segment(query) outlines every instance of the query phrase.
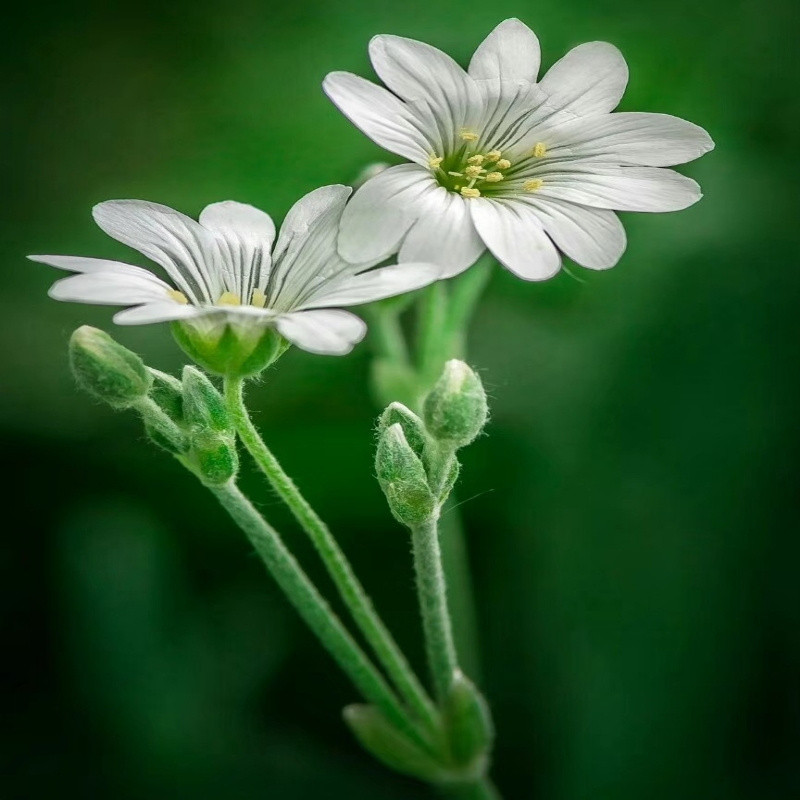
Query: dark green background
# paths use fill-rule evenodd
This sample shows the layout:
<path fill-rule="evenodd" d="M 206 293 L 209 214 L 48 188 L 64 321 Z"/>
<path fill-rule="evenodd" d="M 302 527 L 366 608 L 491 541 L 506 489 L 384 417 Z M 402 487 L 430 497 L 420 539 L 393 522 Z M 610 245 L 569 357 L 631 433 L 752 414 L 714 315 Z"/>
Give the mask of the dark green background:
<path fill-rule="evenodd" d="M 631 83 L 621 108 L 674 113 L 707 127 L 718 148 L 684 171 L 700 181 L 707 197 L 688 211 L 666 215 L 624 215 L 630 242 L 614 271 L 527 285 L 497 269 L 472 331 L 470 356 L 492 393 L 490 433 L 468 451 L 460 490 L 474 567 L 484 658 L 483 681 L 499 726 L 495 775 L 507 798 L 554 800 L 714 799 L 783 800 L 800 796 L 798 530 L 789 504 L 796 488 L 798 281 L 798 98 L 796 9 L 793 2 L 550 0 L 539 2 L 288 2 L 144 2 L 25 4 L 3 22 L 0 113 L 3 207 L 0 217 L 2 377 L 0 408 L 6 521 L 0 553 L 4 656 L 0 794 L 5 798 L 387 798 L 424 798 L 427 791 L 374 765 L 351 740 L 338 713 L 355 695 L 273 586 L 233 525 L 182 469 L 143 440 L 137 420 L 97 406 L 74 388 L 64 356 L 67 337 L 82 322 L 112 329 L 108 309 L 52 303 L 45 293 L 56 272 L 22 259 L 32 251 L 138 259 L 94 227 L 89 208 L 100 200 L 127 196 L 155 200 L 195 214 L 208 202 L 229 198 L 254 203 L 280 218 L 298 196 L 321 184 L 346 181 L 383 153 L 340 116 L 319 89 L 325 72 L 339 68 L 370 74 L 365 48 L 370 35 L 386 31 L 427 40 L 463 59 L 503 17 L 519 15 L 539 33 L 547 66 L 576 43 L 599 38 L 618 44 L 630 63 Z M 390 519 L 371 473 L 373 408 L 366 386 L 369 350 L 365 344 L 346 360 L 291 352 L 251 398 L 259 423 L 279 456 L 332 526 L 397 635 L 420 663 L 407 537 Z M 182 361 L 164 326 L 114 331 L 155 366 L 176 371 Z M 327 588 L 313 555 L 275 500 L 248 470 L 245 483 Z"/>

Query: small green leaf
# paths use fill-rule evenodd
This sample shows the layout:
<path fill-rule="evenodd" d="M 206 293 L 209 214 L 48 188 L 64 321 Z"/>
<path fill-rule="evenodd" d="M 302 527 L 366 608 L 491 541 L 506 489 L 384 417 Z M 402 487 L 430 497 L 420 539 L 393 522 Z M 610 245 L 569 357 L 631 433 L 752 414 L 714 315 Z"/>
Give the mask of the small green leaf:
<path fill-rule="evenodd" d="M 455 764 L 461 767 L 471 767 L 480 772 L 485 771 L 494 736 L 494 731 L 489 708 L 483 696 L 469 679 L 457 669 L 449 693 L 444 702 L 443 716 L 449 743 L 451 756 Z"/>
<path fill-rule="evenodd" d="M 182 374 L 183 400 L 183 411 L 186 422 L 193 427 L 199 429 L 209 429 L 219 432 L 231 432 L 233 428 L 224 400 L 220 393 L 205 374 L 193 366 L 185 366 Z"/>
<path fill-rule="evenodd" d="M 434 757 L 424 751 L 393 726 L 376 707 L 368 705 L 355 704 L 346 707 L 343 712 L 344 719 L 362 746 L 377 759 L 393 770 L 432 783 L 439 783 L 447 780 L 449 776 L 446 768 L 439 764 Z"/>

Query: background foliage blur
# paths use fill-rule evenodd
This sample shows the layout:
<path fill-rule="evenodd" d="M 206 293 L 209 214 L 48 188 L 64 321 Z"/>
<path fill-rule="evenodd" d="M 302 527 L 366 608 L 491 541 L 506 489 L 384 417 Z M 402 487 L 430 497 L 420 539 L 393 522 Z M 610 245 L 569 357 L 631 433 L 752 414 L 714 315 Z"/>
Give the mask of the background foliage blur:
<path fill-rule="evenodd" d="M 472 332 L 470 356 L 493 395 L 490 434 L 466 451 L 461 489 L 477 589 L 486 688 L 499 725 L 495 776 L 508 797 L 550 800 L 696 798 L 779 800 L 800 796 L 800 620 L 797 525 L 789 510 L 795 483 L 798 210 L 796 6 L 789 0 L 758 4 L 726 0 L 542 0 L 538 2 L 261 2 L 250 0 L 113 3 L 69 1 L 21 6 L 0 35 L 3 188 L 0 405 L 6 520 L 0 560 L 4 649 L 0 797 L 163 798 L 423 798 L 426 790 L 381 769 L 360 752 L 339 720 L 339 708 L 356 697 L 275 589 L 233 525 L 179 466 L 144 442 L 136 419 L 98 407 L 73 387 L 65 356 L 66 337 L 81 322 L 111 329 L 109 310 L 53 303 L 45 294 L 56 272 L 22 260 L 25 253 L 46 252 L 138 259 L 93 226 L 89 208 L 104 198 L 152 199 L 195 214 L 208 202 L 236 197 L 281 217 L 298 196 L 321 184 L 351 180 L 366 162 L 386 157 L 335 110 L 318 88 L 326 71 L 342 68 L 370 75 L 365 47 L 371 34 L 389 32 L 424 39 L 465 60 L 498 20 L 519 15 L 541 36 L 545 66 L 579 42 L 601 38 L 618 44 L 630 63 L 631 81 L 622 109 L 675 113 L 709 129 L 718 149 L 684 171 L 700 181 L 707 197 L 689 211 L 668 215 L 624 215 L 631 243 L 621 265 L 604 275 L 575 269 L 544 285 L 524 284 L 498 269 Z M 368 346 L 345 360 L 292 352 L 251 396 L 257 419 L 278 455 L 334 529 L 399 638 L 419 661 L 408 543 L 387 512 L 371 471 L 374 407 L 366 390 Z M 164 326 L 113 331 L 154 366 L 177 371 L 183 361 Z M 249 472 L 244 481 L 326 587 L 316 560 L 279 505 Z"/>

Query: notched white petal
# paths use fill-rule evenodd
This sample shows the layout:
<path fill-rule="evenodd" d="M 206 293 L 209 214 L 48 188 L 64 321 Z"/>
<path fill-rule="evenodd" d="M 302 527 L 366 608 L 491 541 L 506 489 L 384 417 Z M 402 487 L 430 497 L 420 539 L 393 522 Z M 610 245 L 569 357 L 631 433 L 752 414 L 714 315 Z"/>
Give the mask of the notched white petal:
<path fill-rule="evenodd" d="M 625 90 L 628 79 L 628 67 L 620 51 L 611 44 L 603 42 L 590 42 L 575 47 L 551 67 L 540 82 L 540 88 L 549 96 L 540 113 L 540 120 L 551 118 L 562 121 L 577 117 L 611 112 L 618 104 Z"/>
<path fill-rule="evenodd" d="M 508 269 L 520 278 L 530 281 L 542 281 L 552 277 L 559 271 L 561 264 L 560 256 L 532 209 L 517 201 L 494 201 L 478 198 L 470 202 L 470 209 L 477 231 L 493 255 Z"/>
<path fill-rule="evenodd" d="M 189 319 L 201 317 L 210 312 L 194 306 L 183 305 L 170 301 L 154 302 L 121 311 L 114 315 L 113 320 L 118 325 L 137 325 Z"/>
<path fill-rule="evenodd" d="M 337 309 L 319 309 L 315 310 L 293 312 L 276 318 L 276 328 L 285 338 L 300 348 L 309 352 L 324 355 L 344 355 L 350 352 L 356 344 L 362 340 L 366 334 L 367 326 L 360 318 L 349 312 Z"/>
<path fill-rule="evenodd" d="M 323 82 L 323 90 L 348 119 L 379 145 L 389 151 L 420 164 L 427 163 L 429 146 L 416 117 L 404 103 L 385 89 L 351 73 L 343 72 L 334 72 L 327 75 Z"/>
<path fill-rule="evenodd" d="M 500 23 L 478 47 L 470 62 L 468 74 L 476 80 L 522 80 L 534 83 L 538 76 L 541 57 L 539 41 L 534 32 L 518 19 L 512 18 Z"/>
<path fill-rule="evenodd" d="M 153 301 L 164 301 L 168 296 L 169 287 L 161 282 L 139 276 L 117 272 L 99 272 L 78 274 L 59 280 L 51 286 L 48 293 L 51 298 L 59 301 L 130 306 Z"/>

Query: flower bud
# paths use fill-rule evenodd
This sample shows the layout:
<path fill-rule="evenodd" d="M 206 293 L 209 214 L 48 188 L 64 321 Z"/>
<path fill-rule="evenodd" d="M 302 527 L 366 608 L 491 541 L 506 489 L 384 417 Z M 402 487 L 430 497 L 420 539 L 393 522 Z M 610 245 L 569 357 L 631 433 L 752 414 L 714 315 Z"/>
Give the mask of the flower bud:
<path fill-rule="evenodd" d="M 289 343 L 274 329 L 257 325 L 237 325 L 223 321 L 198 319 L 189 321 L 180 321 L 172 324 L 173 335 L 179 345 L 192 360 L 212 374 L 230 377 L 248 377 L 260 373 L 288 349 Z"/>
<path fill-rule="evenodd" d="M 185 366 L 182 374 L 183 406 L 183 412 L 186 423 L 199 429 L 209 429 L 220 432 L 230 432 L 233 428 L 225 403 L 220 393 L 205 374 L 193 366 Z"/>
<path fill-rule="evenodd" d="M 378 429 L 379 435 L 394 424 L 400 424 L 408 444 L 417 456 L 422 460 L 428 436 L 421 419 L 402 403 L 392 402 L 384 411 L 378 421 Z"/>
<path fill-rule="evenodd" d="M 79 385 L 93 396 L 117 409 L 126 409 L 148 394 L 152 380 L 142 359 L 136 354 L 119 344 L 105 332 L 89 326 L 82 326 L 73 333 L 69 345 L 70 362 L 73 373 Z"/>
<path fill-rule="evenodd" d="M 435 759 L 393 726 L 376 707 L 368 705 L 354 704 L 346 707 L 343 712 L 344 720 L 364 748 L 373 756 L 390 768 L 402 774 L 410 775 L 428 782 L 437 783 L 442 782 L 449 777 L 446 769 L 439 765 Z"/>
<path fill-rule="evenodd" d="M 488 415 L 488 410 L 486 396 L 480 379 L 472 369 L 460 360 L 450 360 L 445 365 L 443 373 L 425 400 L 423 410 L 424 419 L 427 430 L 438 440 L 448 442 L 457 448 L 465 446 L 475 439 L 485 425 Z"/>
<path fill-rule="evenodd" d="M 169 374 L 148 367 L 148 371 L 152 379 L 152 383 L 149 393 L 150 398 L 176 423 L 181 423 L 183 419 L 183 388 L 180 380 Z"/>
<path fill-rule="evenodd" d="M 421 524 L 429 519 L 436 513 L 437 503 L 429 487 L 426 472 L 420 459 L 408 443 L 400 423 L 395 423 L 381 433 L 378 443 L 376 455 L 376 469 L 378 480 L 385 495 L 392 513 L 401 524 L 411 527 Z"/>
<path fill-rule="evenodd" d="M 213 486 L 222 485 L 234 478 L 238 470 L 238 458 L 234 436 L 219 433 L 207 429 L 195 432 L 191 437 L 191 447 L 189 455 L 195 469 L 203 482 Z"/>

